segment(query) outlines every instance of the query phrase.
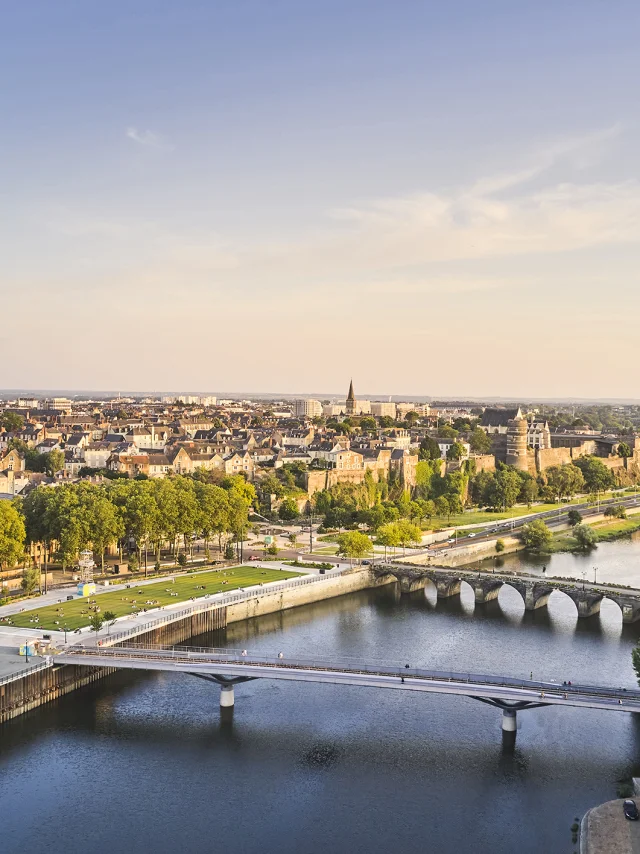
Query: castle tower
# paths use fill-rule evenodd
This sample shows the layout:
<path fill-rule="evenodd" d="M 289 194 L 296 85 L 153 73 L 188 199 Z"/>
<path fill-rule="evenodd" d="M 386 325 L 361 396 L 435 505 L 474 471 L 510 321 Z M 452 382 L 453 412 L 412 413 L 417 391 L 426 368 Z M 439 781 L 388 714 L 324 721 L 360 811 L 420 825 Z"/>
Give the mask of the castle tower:
<path fill-rule="evenodd" d="M 346 415 L 351 416 L 356 414 L 356 401 L 353 388 L 353 382 L 351 379 L 350 383 L 349 390 L 346 401 Z"/>
<path fill-rule="evenodd" d="M 522 471 L 528 471 L 527 436 L 527 421 L 523 418 L 514 418 L 508 422 L 506 454 L 506 463 Z"/>

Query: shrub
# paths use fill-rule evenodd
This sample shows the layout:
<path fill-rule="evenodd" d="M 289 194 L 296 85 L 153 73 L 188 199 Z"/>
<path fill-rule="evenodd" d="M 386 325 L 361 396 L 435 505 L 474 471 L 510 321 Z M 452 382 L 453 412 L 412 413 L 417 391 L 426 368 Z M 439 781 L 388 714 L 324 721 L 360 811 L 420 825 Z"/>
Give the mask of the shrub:
<path fill-rule="evenodd" d="M 177 558 L 177 562 L 179 566 L 184 567 L 187 565 L 187 558 L 186 554 L 182 553 L 180 553 Z"/>
<path fill-rule="evenodd" d="M 496 541 L 495 548 L 496 552 L 499 553 L 503 552 L 505 549 L 505 544 L 503 539 L 499 539 Z"/>

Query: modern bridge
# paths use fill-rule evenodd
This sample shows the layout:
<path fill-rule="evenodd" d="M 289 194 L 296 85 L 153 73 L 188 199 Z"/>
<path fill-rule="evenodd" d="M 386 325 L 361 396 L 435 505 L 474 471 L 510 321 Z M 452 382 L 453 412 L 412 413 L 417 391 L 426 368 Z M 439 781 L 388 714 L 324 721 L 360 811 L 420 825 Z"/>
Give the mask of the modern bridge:
<path fill-rule="evenodd" d="M 576 604 L 579 618 L 593 617 L 599 613 L 601 603 L 605 598 L 614 602 L 620 607 L 623 623 L 632 623 L 640 620 L 640 590 L 605 584 L 582 582 L 576 580 L 494 572 L 459 568 L 455 569 L 400 563 L 394 564 L 375 564 L 373 570 L 378 577 L 392 576 L 399 582 L 401 591 L 407 593 L 424 588 L 430 580 L 435 586 L 439 598 L 449 598 L 460 594 L 462 582 L 467 582 L 473 589 L 476 604 L 482 604 L 497 598 L 500 590 L 506 584 L 520 593 L 525 605 L 525 610 L 532 611 L 547 606 L 551 593 L 557 591 L 566 595 Z"/>
<path fill-rule="evenodd" d="M 526 680 L 512 677 L 442 671 L 414 667 L 411 662 L 403 663 L 368 662 L 357 659 L 328 660 L 278 656 L 256 656 L 244 651 L 190 647 L 132 645 L 115 647 L 74 645 L 54 657 L 54 663 L 95 667 L 133 669 L 185 673 L 216 683 L 221 687 L 220 706 L 228 707 L 234 706 L 234 685 L 261 678 L 291 681 L 328 683 L 333 684 L 465 696 L 503 710 L 502 729 L 506 732 L 515 732 L 517 711 L 551 705 L 631 712 L 640 712 L 640 690 L 588 685 Z"/>

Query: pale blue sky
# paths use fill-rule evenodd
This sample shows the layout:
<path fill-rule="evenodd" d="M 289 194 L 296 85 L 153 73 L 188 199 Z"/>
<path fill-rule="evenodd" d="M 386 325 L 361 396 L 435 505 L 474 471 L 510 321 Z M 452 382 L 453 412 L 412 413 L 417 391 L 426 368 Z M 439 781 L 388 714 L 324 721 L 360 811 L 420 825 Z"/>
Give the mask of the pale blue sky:
<path fill-rule="evenodd" d="M 352 374 L 359 389 L 397 394 L 638 397 L 632 375 L 618 366 L 635 362 L 640 285 L 640 189 L 637 166 L 640 5 L 637 1 L 413 0 L 77 0 L 1 4 L 0 50 L 0 271 L 4 301 L 4 387 L 251 389 L 269 391 L 341 390 Z"/>

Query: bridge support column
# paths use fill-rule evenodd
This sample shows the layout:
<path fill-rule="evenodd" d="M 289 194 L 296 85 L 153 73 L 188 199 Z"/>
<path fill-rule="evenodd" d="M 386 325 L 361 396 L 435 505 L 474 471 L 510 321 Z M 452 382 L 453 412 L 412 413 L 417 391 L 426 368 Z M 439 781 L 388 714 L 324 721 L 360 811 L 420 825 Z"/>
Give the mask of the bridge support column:
<path fill-rule="evenodd" d="M 438 598 L 448 598 L 460 595 L 461 589 L 461 578 L 455 578 L 453 579 L 436 579 L 436 585 Z"/>
<path fill-rule="evenodd" d="M 221 685 L 220 704 L 220 708 L 232 708 L 234 705 L 234 685 L 226 684 Z"/>
<path fill-rule="evenodd" d="M 473 580 L 469 579 L 469 583 L 471 583 L 474 589 L 476 604 L 482 604 L 494 600 L 498 598 L 499 591 L 504 582 L 500 580 L 489 579 L 485 580 Z"/>
<path fill-rule="evenodd" d="M 524 588 L 524 592 L 523 596 L 525 604 L 525 611 L 533 611 L 547 606 L 552 589 L 539 584 L 526 584 Z"/>
<path fill-rule="evenodd" d="M 622 619 L 623 623 L 628 624 L 633 623 L 640 620 L 640 603 L 636 601 L 637 602 L 622 601 L 618 600 L 618 604 L 620 605 L 622 613 Z"/>
<path fill-rule="evenodd" d="M 599 614 L 602 599 L 602 595 L 598 596 L 593 596 L 588 595 L 584 596 L 579 596 L 575 599 L 578 610 L 578 618 L 588 618 Z"/>
<path fill-rule="evenodd" d="M 428 581 L 427 576 L 422 576 L 418 577 L 401 577 L 400 582 L 400 588 L 402 593 L 410 593 L 422 589 L 424 589 Z"/>
<path fill-rule="evenodd" d="M 517 728 L 517 713 L 515 709 L 503 709 L 502 724 L 502 731 L 512 733 L 516 732 Z"/>

